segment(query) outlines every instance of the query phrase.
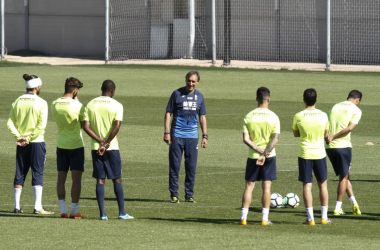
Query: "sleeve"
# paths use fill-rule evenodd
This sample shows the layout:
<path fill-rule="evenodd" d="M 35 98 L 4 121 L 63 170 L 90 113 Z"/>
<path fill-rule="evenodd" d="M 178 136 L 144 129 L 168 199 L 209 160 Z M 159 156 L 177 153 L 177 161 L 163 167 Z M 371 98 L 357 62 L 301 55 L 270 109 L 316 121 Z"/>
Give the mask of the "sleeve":
<path fill-rule="evenodd" d="M 276 115 L 276 121 L 274 125 L 273 132 L 273 134 L 280 134 L 280 121 L 278 117 Z"/>
<path fill-rule="evenodd" d="M 45 101 L 43 101 L 41 106 L 42 106 L 40 111 L 39 114 L 37 125 L 35 129 L 32 132 L 27 138 L 27 141 L 30 142 L 34 140 L 40 135 L 43 133 L 46 127 L 47 123 L 48 113 L 48 109 L 47 102 Z"/>
<path fill-rule="evenodd" d="M 249 133 L 248 128 L 247 116 L 244 117 L 243 128 L 243 133 Z"/>
<path fill-rule="evenodd" d="M 123 105 L 121 104 L 119 104 L 119 106 L 116 112 L 115 116 L 115 120 L 118 121 L 122 121 L 123 119 Z"/>
<path fill-rule="evenodd" d="M 81 121 L 89 121 L 88 112 L 88 105 L 90 104 L 88 104 L 84 107 L 82 106 L 81 112 L 81 116 L 83 120 Z"/>
<path fill-rule="evenodd" d="M 83 122 L 84 120 L 84 105 L 81 105 L 80 111 L 79 114 L 79 121 Z"/>
<path fill-rule="evenodd" d="M 20 137 L 20 134 L 16 126 L 16 118 L 13 109 L 14 104 L 12 104 L 12 107 L 10 111 L 9 116 L 7 123 L 7 127 L 10 131 L 12 134 L 16 139 L 17 141 Z"/>
<path fill-rule="evenodd" d="M 174 91 L 171 96 L 169 100 L 168 104 L 166 108 L 166 111 L 169 112 L 173 113 L 174 109 L 176 105 L 176 91 Z"/>
<path fill-rule="evenodd" d="M 293 127 L 292 125 L 293 130 L 299 130 L 297 123 L 297 113 L 294 117 L 293 122 Z"/>
<path fill-rule="evenodd" d="M 356 108 L 351 120 L 350 123 L 357 124 L 359 123 L 359 121 L 361 118 L 362 113 L 360 109 L 355 106 L 355 108 Z"/>

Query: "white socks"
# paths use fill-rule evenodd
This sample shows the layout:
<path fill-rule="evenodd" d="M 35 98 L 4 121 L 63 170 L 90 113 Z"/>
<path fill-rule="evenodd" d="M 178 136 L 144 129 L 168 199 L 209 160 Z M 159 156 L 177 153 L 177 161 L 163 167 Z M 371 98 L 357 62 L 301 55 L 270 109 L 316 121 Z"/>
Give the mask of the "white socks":
<path fill-rule="evenodd" d="M 308 217 L 308 221 L 310 221 L 314 220 L 313 207 L 308 207 L 310 208 L 306 208 L 306 210 Z"/>
<path fill-rule="evenodd" d="M 269 221 L 268 217 L 269 213 L 269 209 L 267 208 L 262 208 L 262 220 L 267 221 Z"/>
<path fill-rule="evenodd" d="M 78 205 L 80 204 L 76 203 L 71 203 L 71 214 L 76 215 L 78 212 Z"/>
<path fill-rule="evenodd" d="M 340 211 L 340 210 L 342 206 L 342 202 L 338 201 L 336 201 L 335 209 L 336 211 Z"/>
<path fill-rule="evenodd" d="M 22 189 L 23 188 L 14 188 L 14 192 L 15 206 L 14 208 L 17 209 L 21 210 L 19 209 L 21 209 L 20 200 Z"/>
<path fill-rule="evenodd" d="M 66 204 L 65 200 L 59 200 L 59 204 L 61 212 L 61 215 L 62 213 L 67 214 Z"/>
<path fill-rule="evenodd" d="M 35 199 L 35 208 L 38 212 L 39 211 L 42 209 L 42 186 L 40 185 L 35 185 L 37 186 L 33 186 L 33 188 Z"/>
<path fill-rule="evenodd" d="M 349 198 L 350 200 L 352 206 L 355 202 L 356 203 L 358 202 L 356 201 L 355 196 L 352 196 Z"/>
<path fill-rule="evenodd" d="M 241 220 L 246 219 L 247 219 L 247 215 L 248 215 L 249 208 L 242 208 L 241 213 Z"/>
<path fill-rule="evenodd" d="M 327 211 L 328 213 L 328 206 L 321 206 L 321 215 L 322 219 L 328 220 Z"/>

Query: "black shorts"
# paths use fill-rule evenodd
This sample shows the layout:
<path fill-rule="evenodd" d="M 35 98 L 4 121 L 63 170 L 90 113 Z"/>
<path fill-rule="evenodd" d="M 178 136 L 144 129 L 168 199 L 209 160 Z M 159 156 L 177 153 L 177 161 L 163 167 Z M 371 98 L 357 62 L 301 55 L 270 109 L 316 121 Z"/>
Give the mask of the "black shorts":
<path fill-rule="evenodd" d="M 314 174 L 318 182 L 323 182 L 328 179 L 327 178 L 327 166 L 326 157 L 322 159 L 313 160 L 307 159 L 305 159 L 298 157 L 299 171 L 299 178 L 298 180 L 305 183 L 312 183 L 313 181 L 312 173 L 314 172 Z"/>
<path fill-rule="evenodd" d="M 331 149 L 326 149 L 326 152 L 329 158 L 335 172 L 335 174 L 340 176 L 344 176 L 348 175 L 351 167 L 352 152 L 352 148 L 329 148 Z"/>
<path fill-rule="evenodd" d="M 39 142 L 37 143 L 31 143 L 23 147 L 17 145 L 16 158 L 16 172 L 14 180 L 14 185 L 19 185 L 23 186 L 28 172 L 31 167 L 32 171 L 32 186 L 41 185 L 42 187 L 43 183 L 44 168 L 46 157 L 46 146 L 45 142 Z"/>
<path fill-rule="evenodd" d="M 262 180 L 264 181 L 271 180 L 275 180 L 277 179 L 276 172 L 276 157 L 266 158 L 264 165 L 260 166 L 256 165 L 257 159 L 254 159 L 248 158 L 247 161 L 245 176 L 245 180 L 253 182 Z"/>
<path fill-rule="evenodd" d="M 85 160 L 84 147 L 79 148 L 75 149 L 62 149 L 57 147 L 56 153 L 57 157 L 57 171 L 63 171 L 67 173 L 70 169 L 71 171 L 75 170 L 84 172 L 84 166 Z"/>
<path fill-rule="evenodd" d="M 102 157 L 97 154 L 97 150 L 92 150 L 93 172 L 93 177 L 99 179 L 106 179 L 106 177 L 109 179 L 116 179 L 121 178 L 122 172 L 122 168 L 121 159 L 120 155 L 119 150 L 113 150 L 105 151 L 105 152 Z"/>

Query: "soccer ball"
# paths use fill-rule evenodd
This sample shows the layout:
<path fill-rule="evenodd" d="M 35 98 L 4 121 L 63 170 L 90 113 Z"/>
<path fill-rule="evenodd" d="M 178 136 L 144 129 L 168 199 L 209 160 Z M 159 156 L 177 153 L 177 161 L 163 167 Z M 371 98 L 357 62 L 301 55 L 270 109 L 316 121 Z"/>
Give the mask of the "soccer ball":
<path fill-rule="evenodd" d="M 283 204 L 286 206 L 291 206 L 289 207 L 295 208 L 299 206 L 299 201 L 300 201 L 298 196 L 294 193 L 290 193 L 286 194 L 286 195 L 283 200 Z"/>
<path fill-rule="evenodd" d="M 271 200 L 270 207 L 273 208 L 278 208 L 282 206 L 283 202 L 283 198 L 280 194 L 276 193 L 273 193 L 271 196 Z"/>

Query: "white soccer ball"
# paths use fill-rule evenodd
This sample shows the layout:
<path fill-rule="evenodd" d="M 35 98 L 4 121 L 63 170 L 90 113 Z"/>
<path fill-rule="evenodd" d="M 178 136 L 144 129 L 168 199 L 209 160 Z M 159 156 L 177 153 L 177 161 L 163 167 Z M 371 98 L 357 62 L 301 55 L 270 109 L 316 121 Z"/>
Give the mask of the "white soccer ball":
<path fill-rule="evenodd" d="M 297 195 L 294 193 L 290 193 L 286 194 L 286 195 L 283 200 L 283 204 L 286 206 L 291 206 L 289 207 L 295 208 L 299 206 L 299 202 L 300 202 L 298 195 Z"/>
<path fill-rule="evenodd" d="M 273 208 L 277 208 L 282 207 L 283 203 L 283 198 L 280 194 L 276 193 L 272 193 L 274 194 L 271 194 L 271 200 L 270 207 Z"/>

